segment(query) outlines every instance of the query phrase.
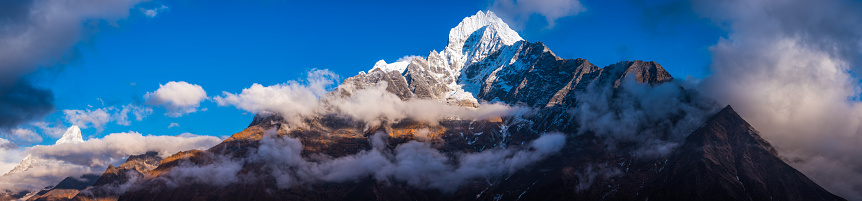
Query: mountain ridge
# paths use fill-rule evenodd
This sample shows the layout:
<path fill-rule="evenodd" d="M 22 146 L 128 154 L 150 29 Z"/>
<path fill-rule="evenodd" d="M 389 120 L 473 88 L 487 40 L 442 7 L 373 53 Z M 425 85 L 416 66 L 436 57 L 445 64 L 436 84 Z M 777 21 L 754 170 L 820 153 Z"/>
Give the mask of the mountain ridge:
<path fill-rule="evenodd" d="M 507 108 L 527 108 L 522 111 L 469 118 L 442 118 L 435 120 L 408 117 L 399 119 L 379 117 L 376 123 L 325 109 L 294 122 L 278 113 L 262 112 L 255 115 L 248 127 L 209 149 L 181 152 L 155 162 L 153 157 L 131 157 L 127 163 L 147 159 L 146 165 L 126 169 L 143 176 L 133 180 L 116 177 L 117 167 L 109 167 L 97 182 L 131 186 L 113 194 L 77 194 L 76 200 L 106 199 L 111 200 L 418 200 L 557 200 L 565 199 L 616 200 L 680 199 L 685 200 L 738 199 L 766 200 L 772 198 L 841 200 L 783 162 L 772 146 L 728 106 L 721 109 L 709 101 L 703 101 L 697 92 L 683 87 L 658 63 L 651 61 L 623 61 L 600 68 L 585 59 L 564 59 L 557 56 L 543 43 L 525 41 L 493 13 L 479 11 L 450 30 L 449 40 L 444 51 L 431 51 L 428 56 L 393 63 L 377 62 L 371 70 L 347 78 L 331 92 L 319 98 L 323 105 L 333 105 L 379 86 L 385 93 L 371 96 L 394 96 L 401 101 L 427 107 L 439 103 L 478 113 L 484 106 L 497 104 Z M 683 109 L 668 110 L 669 105 L 684 105 Z M 761 165 L 751 162 L 752 157 L 768 163 Z M 779 167 L 779 173 L 772 173 L 767 167 Z M 783 181 L 794 183 L 780 187 Z M 705 184 L 718 183 L 717 187 Z"/>

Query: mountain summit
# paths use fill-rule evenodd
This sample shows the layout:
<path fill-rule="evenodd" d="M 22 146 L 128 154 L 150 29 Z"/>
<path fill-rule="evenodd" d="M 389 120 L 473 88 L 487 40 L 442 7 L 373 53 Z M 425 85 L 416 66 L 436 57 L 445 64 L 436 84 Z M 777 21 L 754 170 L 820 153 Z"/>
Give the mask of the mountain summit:
<path fill-rule="evenodd" d="M 585 59 L 566 59 L 558 57 L 543 43 L 525 41 L 493 13 L 481 12 L 466 18 L 450 31 L 448 43 L 442 51 L 430 51 L 426 57 L 412 57 L 392 63 L 377 62 L 371 70 L 346 79 L 336 89 L 320 98 L 313 114 L 288 116 L 272 112 L 258 113 L 247 128 L 209 149 L 184 151 L 163 159 L 152 156 L 131 157 L 122 167 L 109 167 L 94 185 L 83 190 L 72 199 L 81 200 L 646 200 L 652 199 L 691 200 L 739 199 L 758 200 L 841 200 L 783 162 L 770 144 L 728 106 L 723 109 L 710 100 L 678 83 L 660 64 L 652 61 L 623 61 L 603 67 L 596 66 Z M 71 129 L 69 140 L 74 138 L 75 129 Z"/>
<path fill-rule="evenodd" d="M 72 143 L 80 143 L 84 142 L 81 132 L 80 128 L 77 126 L 73 125 L 67 129 L 63 135 L 55 144 Z"/>

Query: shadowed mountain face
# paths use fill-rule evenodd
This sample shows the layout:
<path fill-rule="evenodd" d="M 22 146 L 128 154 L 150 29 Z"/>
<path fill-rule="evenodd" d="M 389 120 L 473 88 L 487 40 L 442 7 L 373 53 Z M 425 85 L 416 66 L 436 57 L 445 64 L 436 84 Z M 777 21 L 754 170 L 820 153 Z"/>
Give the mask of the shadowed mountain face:
<path fill-rule="evenodd" d="M 99 177 L 99 175 L 88 174 L 83 176 L 79 178 L 71 177 L 66 178 L 60 182 L 55 186 L 49 190 L 44 190 L 39 192 L 28 200 L 45 201 L 63 200 L 67 200 L 71 199 L 77 195 L 79 191 L 84 189 L 94 184 Z"/>
<path fill-rule="evenodd" d="M 93 186 L 77 194 L 76 200 L 571 200 L 840 200 L 782 161 L 771 146 L 728 106 L 722 109 L 676 81 L 657 62 L 625 61 L 600 68 L 583 59 L 561 59 L 541 42 L 526 42 L 492 13 L 478 12 L 451 30 L 447 47 L 442 51 L 431 51 L 427 57 L 389 64 L 379 61 L 370 71 L 348 78 L 333 91 L 321 98 L 321 108 L 313 115 L 289 118 L 276 113 L 264 112 L 257 114 L 248 127 L 208 150 L 184 151 L 163 159 L 153 155 L 135 156 L 118 168 L 110 167 Z M 336 104 L 354 101 L 358 98 L 395 97 L 382 104 L 420 104 L 409 113 L 422 113 L 428 110 L 456 107 L 454 112 L 478 113 L 494 102 L 508 112 L 465 117 L 457 116 L 433 120 L 415 118 L 394 118 L 381 113 L 374 122 L 345 114 Z M 384 105 L 362 107 L 370 112 L 386 109 Z M 376 88 L 384 93 L 367 93 Z"/>
<path fill-rule="evenodd" d="M 640 198 L 658 200 L 842 200 L 825 190 L 780 159 L 772 146 L 758 135 L 758 132 L 733 111 L 731 107 L 727 106 L 698 129 L 685 139 L 685 143 L 675 151 L 668 160 L 668 165 L 649 185 Z"/>

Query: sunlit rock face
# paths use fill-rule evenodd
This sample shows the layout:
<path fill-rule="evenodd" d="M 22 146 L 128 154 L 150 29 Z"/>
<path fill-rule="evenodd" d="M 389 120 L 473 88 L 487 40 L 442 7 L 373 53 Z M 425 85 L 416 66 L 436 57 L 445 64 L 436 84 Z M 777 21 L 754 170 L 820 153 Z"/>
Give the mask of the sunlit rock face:
<path fill-rule="evenodd" d="M 775 153 L 774 148 L 730 108 L 717 105 L 677 81 L 658 63 L 649 61 L 623 61 L 604 67 L 595 66 L 585 59 L 566 59 L 558 57 L 542 42 L 527 42 L 493 13 L 481 12 L 466 18 L 450 31 L 448 42 L 443 50 L 390 63 L 379 61 L 370 70 L 348 78 L 320 99 L 320 107 L 298 117 L 263 111 L 254 117 L 248 127 L 209 149 L 184 151 L 162 159 L 148 155 L 131 157 L 120 167 L 109 167 L 98 181 L 72 198 L 78 200 L 447 200 L 741 200 L 840 200 L 782 161 Z"/>

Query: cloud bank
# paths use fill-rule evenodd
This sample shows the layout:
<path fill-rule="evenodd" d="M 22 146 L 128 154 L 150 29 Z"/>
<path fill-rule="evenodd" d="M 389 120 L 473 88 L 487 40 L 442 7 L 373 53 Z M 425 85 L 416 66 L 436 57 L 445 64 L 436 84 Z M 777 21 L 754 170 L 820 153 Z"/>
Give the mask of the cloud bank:
<path fill-rule="evenodd" d="M 691 86 L 682 87 L 691 84 L 686 81 L 675 80 L 654 86 L 639 83 L 632 78 L 626 78 L 617 90 L 612 85 L 591 87 L 582 93 L 578 93 L 578 107 L 573 108 L 568 111 L 578 123 L 578 134 L 591 133 L 608 140 L 604 142 L 613 145 L 618 142 L 637 142 L 641 146 L 634 152 L 642 156 L 662 156 L 669 153 L 695 129 L 701 126 L 709 117 L 717 112 L 720 107 L 712 100 L 703 96 Z"/>
<path fill-rule="evenodd" d="M 393 149 L 387 149 L 385 145 L 388 135 L 380 132 L 369 137 L 373 149 L 342 157 L 311 160 L 301 157 L 302 145 L 298 139 L 281 137 L 270 135 L 264 138 L 257 150 L 239 159 L 222 158 L 217 163 L 201 166 L 188 165 L 176 167 L 168 173 L 169 177 L 163 180 L 169 186 L 176 186 L 194 183 L 204 183 L 216 186 L 223 186 L 255 179 L 238 175 L 243 166 L 248 163 L 262 163 L 276 179 L 279 188 L 290 188 L 298 185 L 325 182 L 344 182 L 370 178 L 385 182 L 403 182 L 422 189 L 436 189 L 446 193 L 452 193 L 469 180 L 503 177 L 511 174 L 560 151 L 565 144 L 565 135 L 550 133 L 542 136 L 522 147 L 496 148 L 474 153 L 457 153 L 454 158 L 446 156 L 426 143 L 413 141 L 398 145 Z"/>
<path fill-rule="evenodd" d="M 28 148 L 0 149 L 0 156 L 4 157 L 0 167 L 7 167 L 16 165 L 26 153 L 40 159 L 24 172 L 7 175 L 0 177 L 0 190 L 8 190 L 14 192 L 25 190 L 36 190 L 49 185 L 54 185 L 61 180 L 70 176 L 76 177 L 86 174 L 101 174 L 109 164 L 116 164 L 124 161 L 127 156 L 132 155 L 144 154 L 148 151 L 158 151 L 163 158 L 177 152 L 192 149 L 205 149 L 223 141 L 217 137 L 192 135 L 174 136 L 157 136 L 145 135 L 135 132 L 127 133 L 114 133 L 101 138 L 92 139 L 79 143 L 69 143 L 43 146 L 39 145 Z"/>

